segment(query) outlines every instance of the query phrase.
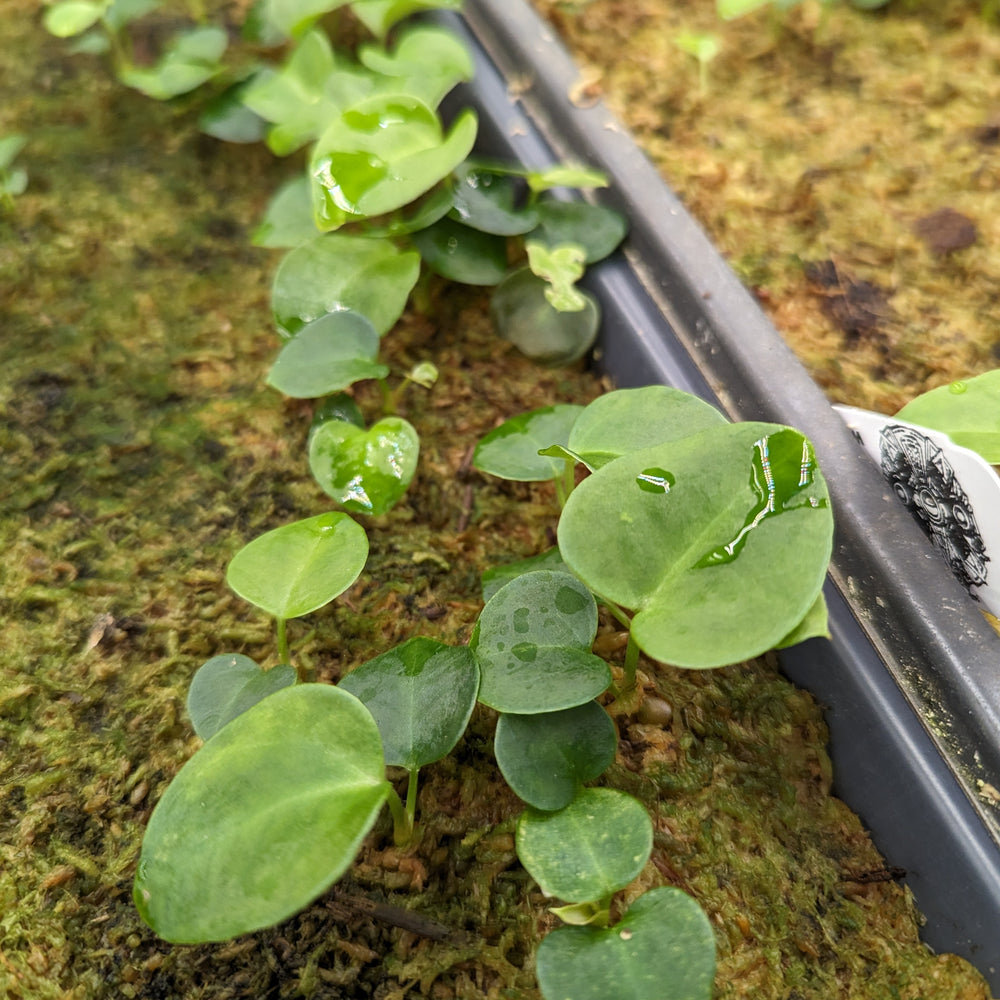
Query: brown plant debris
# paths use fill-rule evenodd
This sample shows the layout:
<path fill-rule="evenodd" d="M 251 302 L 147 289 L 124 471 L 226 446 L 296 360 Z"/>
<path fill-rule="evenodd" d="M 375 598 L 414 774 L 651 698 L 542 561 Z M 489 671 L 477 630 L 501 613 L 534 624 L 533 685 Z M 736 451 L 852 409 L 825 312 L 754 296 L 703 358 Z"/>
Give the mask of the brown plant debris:
<path fill-rule="evenodd" d="M 966 215 L 948 206 L 930 213 L 918 219 L 914 225 L 914 231 L 934 255 L 943 255 L 968 248 L 977 242 L 978 232 L 975 222 Z"/>

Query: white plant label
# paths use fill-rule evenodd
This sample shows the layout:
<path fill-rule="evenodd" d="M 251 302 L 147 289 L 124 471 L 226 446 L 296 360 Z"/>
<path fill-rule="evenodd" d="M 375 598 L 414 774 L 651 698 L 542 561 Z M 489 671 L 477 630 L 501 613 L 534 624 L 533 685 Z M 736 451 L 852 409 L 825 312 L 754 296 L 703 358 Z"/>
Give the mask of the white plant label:
<path fill-rule="evenodd" d="M 834 406 L 881 470 L 896 495 L 923 527 L 935 545 L 944 553 L 956 577 L 990 613 L 1000 617 L 1000 477 L 989 463 L 972 450 L 954 444 L 946 434 L 891 417 L 852 407 Z"/>

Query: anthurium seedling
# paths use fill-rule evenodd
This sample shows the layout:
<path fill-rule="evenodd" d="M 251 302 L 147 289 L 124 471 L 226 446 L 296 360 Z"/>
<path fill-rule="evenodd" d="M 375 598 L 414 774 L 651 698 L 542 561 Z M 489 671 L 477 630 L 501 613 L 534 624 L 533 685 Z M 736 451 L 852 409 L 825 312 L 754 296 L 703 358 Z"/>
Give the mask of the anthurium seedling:
<path fill-rule="evenodd" d="M 503 479 L 522 481 L 554 481 L 562 504 L 573 486 L 573 462 L 563 457 L 551 457 L 539 453 L 553 445 L 568 445 L 571 430 L 584 411 L 584 407 L 574 404 L 559 404 L 526 412 L 509 419 L 482 438 L 474 451 L 473 466 L 479 470 Z"/>
<path fill-rule="evenodd" d="M 683 667 L 712 667 L 742 661 L 771 649 L 800 624 L 819 597 L 832 547 L 832 520 L 827 490 L 807 439 L 792 429 L 773 424 L 749 423 L 719 426 L 657 446 L 625 454 L 597 470 L 572 492 L 557 527 L 560 551 L 569 568 L 598 595 L 619 606 L 637 611 L 630 625 L 630 637 L 648 656 Z"/>
<path fill-rule="evenodd" d="M 346 222 L 381 215 L 408 204 L 449 175 L 468 155 L 476 138 L 477 120 L 471 109 L 460 113 L 447 134 L 434 110 L 413 96 L 378 94 L 352 105 L 331 122 L 315 144 L 310 164 L 314 214 L 318 228 L 325 231 L 339 228 Z"/>
<path fill-rule="evenodd" d="M 708 95 L 709 85 L 709 65 L 716 57 L 720 50 L 720 43 L 718 37 L 710 33 L 700 32 L 682 32 L 674 37 L 674 43 L 682 51 L 692 56 L 697 60 L 699 69 L 699 92 L 703 96 Z"/>
<path fill-rule="evenodd" d="M 314 477 L 323 490 L 347 510 L 370 515 L 381 515 L 395 505 L 404 494 L 416 471 L 419 454 L 419 436 L 411 424 L 403 418 L 391 416 L 383 418 L 367 429 L 343 420 L 329 420 L 314 427 L 310 437 L 309 462 Z"/>
<path fill-rule="evenodd" d="M 211 658 L 202 665 L 195 674 L 188 692 L 187 703 L 188 714 L 197 735 L 204 740 L 210 739 L 229 722 L 273 693 L 297 682 L 296 670 L 288 664 L 280 664 L 265 671 L 253 660 L 243 654 L 223 654 Z"/>
<path fill-rule="evenodd" d="M 317 236 L 288 253 L 279 265 L 272 287 L 272 308 L 279 332 L 290 337 L 308 323 L 328 313 L 348 309 L 365 316 L 381 336 L 399 319 L 419 275 L 420 259 L 416 251 L 398 251 L 390 241 L 338 234 Z"/>
<path fill-rule="evenodd" d="M 321 894 L 346 871 L 392 790 L 385 777 L 380 735 L 369 711 L 350 693 L 329 685 L 303 684 L 282 689 L 244 712 L 215 734 L 182 768 L 154 809 L 143 842 L 133 894 L 141 916 L 161 937 L 176 943 L 222 941 L 285 920 Z"/>
<path fill-rule="evenodd" d="M 240 596 L 275 617 L 277 624 L 279 661 L 290 663 L 286 626 L 287 620 L 308 614 L 327 604 L 353 584 L 363 569 L 368 556 L 368 541 L 364 530 L 345 513 L 329 512 L 281 526 L 255 538 L 236 553 L 227 569 L 227 583 Z"/>
<path fill-rule="evenodd" d="M 947 434 L 955 444 L 971 449 L 993 465 L 1000 464 L 1000 370 L 993 370 L 984 374 L 934 389 L 914 399 L 895 415 L 900 419 Z"/>
<path fill-rule="evenodd" d="M 553 308 L 560 312 L 580 312 L 587 307 L 588 297 L 574 286 L 583 277 L 586 255 L 583 247 L 576 244 L 561 244 L 551 247 L 539 241 L 527 240 L 526 248 L 530 270 L 545 281 L 549 287 L 544 290 L 545 298 Z"/>
<path fill-rule="evenodd" d="M 556 810 L 568 805 L 584 783 L 598 778 L 614 760 L 617 744 L 617 733 L 609 714 L 597 702 L 591 702 L 561 711 L 524 715 L 501 713 L 496 728 L 494 748 L 497 763 L 506 781 L 518 796 L 528 804 L 540 810 Z"/>
<path fill-rule="evenodd" d="M 576 578 L 560 572 L 540 571 L 517 577 L 497 591 L 483 608 L 470 645 L 481 669 L 479 700 L 499 711 L 520 714 L 551 712 L 580 705 L 592 700 L 609 686 L 611 678 L 608 665 L 591 651 L 597 628 L 597 606 L 591 593 Z"/>
<path fill-rule="evenodd" d="M 355 695 L 370 710 L 382 737 L 386 765 L 405 768 L 409 775 L 405 806 L 405 822 L 396 824 L 395 839 L 398 844 L 406 844 L 413 838 L 419 769 L 444 757 L 452 750 L 464 732 L 475 704 L 479 686 L 479 669 L 468 647 L 453 647 L 425 637 L 416 637 L 356 668 L 341 681 L 339 686 Z"/>
<path fill-rule="evenodd" d="M 552 286 L 526 266 L 510 273 L 496 289 L 492 297 L 490 308 L 494 324 L 499 334 L 512 343 L 525 355 L 538 363 L 553 366 L 566 365 L 583 357 L 595 341 L 600 321 L 599 307 L 593 297 L 583 291 L 584 307 L 572 312 L 558 311 L 546 297 Z"/>
<path fill-rule="evenodd" d="M 286 395 L 295 398 L 314 398 L 343 390 L 358 380 L 385 378 L 390 368 L 376 361 L 381 339 L 368 319 L 352 310 L 346 309 L 324 315 L 305 326 L 283 345 L 268 377 L 268 383 Z"/>
<path fill-rule="evenodd" d="M 527 808 L 517 823 L 516 846 L 520 861 L 545 894 L 572 903 L 575 909 L 559 908 L 553 911 L 571 923 L 608 924 L 611 896 L 638 877 L 650 856 L 653 842 L 653 827 L 647 811 L 639 801 L 624 792 L 606 788 L 586 788 L 579 791 L 568 805 L 556 812 Z"/>
<path fill-rule="evenodd" d="M 535 963 L 540 992 L 548 1000 L 606 1000 L 609 996 L 621 1000 L 711 1000 L 716 966 L 714 933 L 707 916 L 693 899 L 677 888 L 665 887 L 650 890 L 638 898 L 615 926 L 608 928 L 581 926 L 562 927 L 548 934 L 539 945 Z"/>

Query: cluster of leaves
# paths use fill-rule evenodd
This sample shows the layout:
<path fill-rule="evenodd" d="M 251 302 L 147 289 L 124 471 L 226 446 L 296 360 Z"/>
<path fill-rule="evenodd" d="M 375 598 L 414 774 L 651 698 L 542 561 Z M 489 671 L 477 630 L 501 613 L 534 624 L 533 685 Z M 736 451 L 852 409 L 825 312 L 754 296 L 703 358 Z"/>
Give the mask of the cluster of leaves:
<path fill-rule="evenodd" d="M 589 407 L 552 407 L 513 419 L 479 443 L 477 467 L 511 479 L 555 480 L 563 511 L 556 550 L 485 576 L 483 609 L 468 647 L 415 637 L 358 667 L 336 686 L 315 684 L 292 663 L 285 623 L 320 608 L 352 586 L 368 559 L 366 531 L 345 512 L 380 515 L 398 501 L 414 474 L 420 444 L 414 427 L 391 411 L 394 398 L 409 382 L 432 386 L 437 370 L 424 362 L 391 391 L 378 346 L 402 313 L 423 267 L 452 281 L 496 287 L 491 307 L 499 332 L 541 363 L 563 364 L 582 356 L 597 333 L 598 304 L 575 285 L 587 264 L 611 252 L 624 235 L 624 221 L 609 210 L 558 198 L 554 188 L 601 186 L 604 178 L 576 167 L 534 171 L 468 160 L 476 135 L 475 113 L 465 110 L 446 128 L 436 110 L 446 93 L 472 73 L 470 57 L 449 33 L 429 26 L 388 31 L 415 9 L 457 6 L 447 0 L 260 0 L 246 27 L 259 46 L 287 42 L 283 61 L 230 72 L 223 64 L 227 33 L 202 23 L 171 38 L 154 65 L 134 64 L 128 26 L 157 7 L 157 0 L 58 0 L 46 12 L 46 25 L 84 51 L 110 51 L 122 81 L 158 99 L 174 98 L 212 80 L 224 86 L 202 115 L 203 128 L 224 139 L 264 140 L 278 156 L 307 148 L 307 170 L 275 194 L 254 242 L 287 250 L 271 289 L 274 319 L 282 344 L 267 381 L 287 396 L 316 400 L 309 444 L 309 464 L 319 485 L 342 509 L 281 526 L 253 540 L 233 557 L 226 578 L 232 590 L 275 618 L 278 665 L 265 670 L 240 653 L 213 657 L 199 669 L 189 690 L 188 712 L 204 746 L 184 767 L 154 810 L 144 841 L 133 894 L 143 918 L 164 938 L 178 942 L 222 940 L 278 922 L 314 900 L 345 872 L 386 804 L 400 845 L 415 839 L 419 771 L 452 751 L 478 702 L 497 710 L 496 765 L 526 806 L 517 828 L 518 856 L 546 893 L 560 898 L 564 926 L 542 941 L 536 966 L 545 996 L 702 998 L 710 995 L 715 955 L 711 927 L 696 903 L 676 889 L 658 889 L 640 898 L 617 925 L 609 929 L 611 898 L 640 874 L 652 849 L 652 823 L 641 804 L 618 790 L 591 787 L 615 757 L 615 726 L 599 700 L 634 686 L 639 653 L 696 669 L 731 663 L 826 630 L 821 586 L 830 550 L 831 522 L 826 491 L 807 442 L 792 429 L 763 424 L 728 425 L 713 408 L 665 387 L 611 394 Z M 608 663 L 593 653 L 599 599 L 630 630 L 622 683 L 614 684 Z M 376 39 L 350 56 L 334 51 L 318 20 L 345 5 Z M 346 390 L 364 378 L 382 382 L 387 414 L 369 427 Z M 409 774 L 402 798 L 385 776 L 386 765 Z M 575 488 L 578 463 L 591 474 Z"/>
<path fill-rule="evenodd" d="M 806 440 L 791 428 L 759 423 L 730 425 L 714 408 L 676 389 L 652 387 L 609 393 L 588 406 L 555 406 L 514 418 L 480 441 L 474 460 L 479 469 L 508 478 L 562 483 L 558 549 L 484 575 L 484 606 L 468 646 L 460 647 L 417 636 L 357 667 L 336 686 L 305 683 L 288 661 L 283 622 L 320 607 L 352 584 L 367 558 L 364 532 L 344 513 L 328 513 L 273 530 L 236 553 L 226 577 L 234 591 L 277 618 L 280 665 L 264 672 L 243 655 L 216 656 L 199 670 L 189 691 L 189 714 L 206 744 L 183 768 L 156 807 L 145 836 L 134 895 L 142 915 L 161 936 L 176 942 L 221 940 L 280 921 L 316 898 L 347 869 L 384 805 L 390 806 L 397 843 L 408 844 L 416 834 L 417 772 L 448 754 L 462 736 L 477 700 L 499 712 L 494 744 L 498 770 L 527 806 L 517 825 L 517 854 L 544 892 L 565 902 L 555 910 L 566 924 L 541 942 L 537 974 L 545 996 L 615 996 L 703 998 L 710 995 L 714 964 L 712 928 L 695 902 L 675 889 L 658 889 L 640 898 L 618 924 L 608 929 L 612 896 L 639 876 L 652 849 L 652 826 L 645 807 L 622 791 L 590 786 L 613 761 L 617 742 L 613 721 L 599 700 L 634 685 L 638 651 L 696 669 L 740 661 L 772 647 L 826 631 L 821 588 L 833 540 L 827 490 Z M 615 686 L 609 665 L 593 652 L 600 599 L 630 629 L 624 679 Z M 402 800 L 384 774 L 386 765 L 404 768 L 410 777 Z M 573 488 L 577 462 L 591 473 Z"/>

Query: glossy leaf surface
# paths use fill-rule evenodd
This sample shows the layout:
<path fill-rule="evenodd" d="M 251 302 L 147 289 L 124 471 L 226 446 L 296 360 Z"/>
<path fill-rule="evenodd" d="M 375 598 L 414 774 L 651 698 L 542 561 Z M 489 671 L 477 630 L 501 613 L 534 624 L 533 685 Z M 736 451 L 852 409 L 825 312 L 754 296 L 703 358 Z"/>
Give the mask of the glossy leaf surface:
<path fill-rule="evenodd" d="M 566 466 L 563 459 L 540 455 L 539 451 L 555 444 L 567 445 L 574 423 L 584 411 L 584 407 L 573 404 L 558 404 L 520 414 L 506 421 L 481 439 L 474 452 L 473 465 L 479 470 L 504 479 L 519 481 L 545 481 L 561 476 Z"/>
<path fill-rule="evenodd" d="M 339 686 L 361 700 L 374 717 L 381 735 L 387 765 L 416 769 L 441 759 L 451 751 L 464 732 L 476 701 L 479 684 L 479 669 L 468 647 L 453 647 L 425 637 L 416 637 L 363 664 L 344 677 Z"/>
<path fill-rule="evenodd" d="M 562 573 L 543 571 L 519 576 L 500 589 L 485 606 L 479 618 L 473 649 L 481 670 L 479 700 L 499 711 L 526 714 L 556 711 L 589 702 L 608 687 L 611 672 L 604 661 L 590 652 L 597 628 L 597 609 L 592 595 L 577 579 Z"/>
<path fill-rule="evenodd" d="M 284 344 L 268 376 L 268 383 L 286 395 L 295 398 L 313 398 L 339 391 L 360 380 L 386 377 L 390 369 L 376 361 L 380 343 L 379 336 L 367 318 L 349 309 L 327 314 L 308 324 Z"/>
<path fill-rule="evenodd" d="M 975 451 L 992 464 L 1000 464 L 1000 369 L 934 389 L 914 399 L 896 414 L 898 418 L 925 427 L 946 433 L 954 443 Z"/>
<path fill-rule="evenodd" d="M 402 418 L 388 417 L 379 421 L 367 431 L 345 421 L 331 420 L 314 429 L 310 440 L 309 459 L 312 473 L 323 490 L 348 510 L 364 514 L 379 515 L 390 509 L 404 494 L 416 470 L 419 451 L 419 438 L 412 425 Z"/>
<path fill-rule="evenodd" d="M 692 898 L 673 886 L 653 889 L 638 898 L 614 928 L 561 927 L 545 937 L 538 948 L 536 967 L 540 990 L 546 998 L 571 997 L 575 1000 L 675 1000 L 712 1000 L 715 971 L 715 936 L 707 916 Z"/>
<path fill-rule="evenodd" d="M 518 206 L 518 184 L 514 177 L 468 161 L 455 171 L 453 218 L 467 226 L 484 232 L 502 236 L 514 236 L 530 232 L 538 224 L 538 213 L 535 209 Z"/>
<path fill-rule="evenodd" d="M 232 559 L 227 570 L 227 583 L 240 596 L 278 618 L 287 619 L 305 615 L 321 607 L 350 587 L 364 567 L 368 553 L 367 537 L 362 527 L 344 513 L 329 512 L 284 525 L 259 536 L 243 547 Z"/>
<path fill-rule="evenodd" d="M 518 857 L 545 894 L 573 903 L 603 900 L 633 881 L 643 869 L 652 850 L 653 828 L 648 813 L 639 801 L 623 792 L 605 788 L 585 788 L 563 809 L 552 813 L 528 808 L 518 820 L 516 840 Z"/>
<path fill-rule="evenodd" d="M 596 339 L 600 318 L 600 311 L 594 298 L 584 291 L 585 307 L 577 312 L 560 312 L 552 306 L 545 296 L 550 285 L 526 267 L 510 274 L 496 290 L 491 301 L 491 314 L 499 334 L 513 343 L 528 357 L 540 363 L 553 366 L 570 364 L 584 355 Z"/>
<path fill-rule="evenodd" d="M 469 285 L 495 286 L 502 281 L 507 271 L 506 241 L 502 238 L 470 228 L 447 217 L 413 235 L 412 240 L 424 260 L 434 272 L 450 280 Z"/>
<path fill-rule="evenodd" d="M 656 385 L 641 388 L 617 390 L 602 395 L 589 404 L 572 427 L 567 443 L 568 447 L 593 470 L 624 454 L 689 436 L 700 431 L 725 424 L 726 420 L 718 410 L 691 394 L 667 386 Z"/>
<path fill-rule="evenodd" d="M 314 215 L 320 230 L 336 229 L 345 223 L 388 213 L 410 203 L 444 178 L 467 156 L 475 140 L 477 124 L 474 112 L 462 111 L 446 135 L 435 112 L 420 100 L 406 95 L 377 95 L 352 105 L 330 124 L 317 141 L 310 166 Z"/>
<path fill-rule="evenodd" d="M 577 793 L 582 783 L 597 779 L 614 760 L 617 744 L 617 733 L 609 714 L 597 702 L 591 701 L 582 705 L 560 711 L 530 715 L 501 714 L 497 724 L 494 745 L 496 759 L 504 778 L 518 796 L 531 806 L 541 810 L 558 810 L 568 805 Z"/>
<path fill-rule="evenodd" d="M 141 916 L 162 938 L 177 943 L 222 941 L 284 920 L 320 895 L 347 870 L 391 789 L 386 780 L 378 731 L 367 709 L 349 693 L 328 685 L 305 684 L 278 691 L 232 721 L 188 761 L 157 804 L 145 834 L 133 894 Z"/>
<path fill-rule="evenodd" d="M 390 329 L 399 318 L 419 274 L 420 258 L 416 252 L 400 252 L 387 240 L 333 234 L 318 236 L 290 252 L 283 258 L 275 277 L 272 290 L 272 306 L 277 324 L 284 334 L 292 335 L 308 323 L 327 313 L 350 308 L 366 317 L 380 335 Z"/>
<path fill-rule="evenodd" d="M 667 444 L 626 454 L 601 468 L 577 487 L 567 502 L 558 529 L 559 547 L 568 566 L 597 594 L 636 612 L 631 631 L 640 648 L 656 659 L 686 667 L 713 667 L 742 661 L 774 647 L 800 623 L 820 593 L 832 547 L 832 519 L 827 491 L 809 444 L 797 431 L 770 424 L 747 423 L 721 426 Z"/>
<path fill-rule="evenodd" d="M 592 264 L 608 256 L 621 242 L 627 232 L 627 222 L 622 215 L 614 210 L 580 201 L 564 202 L 547 199 L 537 203 L 538 226 L 531 234 L 531 238 L 543 242 L 551 247 L 563 244 L 575 244 L 584 248 L 586 264 Z"/>
<path fill-rule="evenodd" d="M 264 671 L 251 659 L 241 654 L 224 654 L 210 658 L 195 673 L 188 692 L 187 709 L 195 731 L 201 739 L 208 740 L 232 720 L 268 696 L 296 682 L 296 670 L 285 663 Z"/>

